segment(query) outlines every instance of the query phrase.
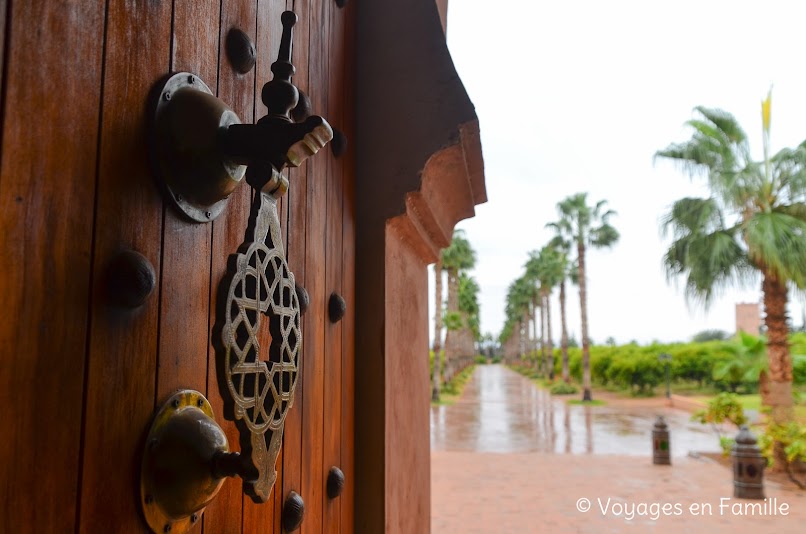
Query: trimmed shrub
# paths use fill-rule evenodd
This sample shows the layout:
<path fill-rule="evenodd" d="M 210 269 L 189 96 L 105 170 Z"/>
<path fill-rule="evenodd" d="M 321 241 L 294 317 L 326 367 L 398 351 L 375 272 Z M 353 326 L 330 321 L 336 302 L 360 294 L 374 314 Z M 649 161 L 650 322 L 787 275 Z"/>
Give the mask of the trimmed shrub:
<path fill-rule="evenodd" d="M 806 384 L 806 357 L 802 357 L 793 359 L 793 382 L 797 384 Z"/>
<path fill-rule="evenodd" d="M 574 394 L 578 393 L 578 389 L 574 386 L 565 382 L 561 382 L 554 385 L 550 388 L 550 393 L 554 395 L 567 395 Z"/>

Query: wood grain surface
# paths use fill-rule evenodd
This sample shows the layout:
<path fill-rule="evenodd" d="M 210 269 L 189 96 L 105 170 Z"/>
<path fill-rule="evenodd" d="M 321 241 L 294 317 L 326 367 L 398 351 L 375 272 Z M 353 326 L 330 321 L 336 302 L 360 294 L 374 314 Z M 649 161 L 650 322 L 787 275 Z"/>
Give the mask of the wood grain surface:
<path fill-rule="evenodd" d="M 10 42 L 6 43 L 0 182 L 0 302 L 2 306 L 0 331 L 0 400 L 6 410 L 0 447 L 0 532 L 57 532 L 76 521 L 80 466 L 80 450 L 88 324 L 102 64 L 104 9 L 103 3 L 13 2 L 7 22 Z M 34 33 L 30 28 L 48 28 Z"/>
<path fill-rule="evenodd" d="M 255 69 L 243 75 L 236 73 L 228 59 L 225 43 L 228 32 L 234 29 L 243 30 L 254 43 L 258 16 L 256 2 L 244 2 L 236 0 L 222 0 L 219 34 L 219 70 L 217 95 L 237 114 L 243 123 L 253 123 L 255 106 Z M 214 325 L 219 321 L 223 306 L 219 300 L 222 291 L 227 291 L 220 286 L 226 275 L 230 255 L 234 254 L 245 238 L 252 196 L 250 187 L 243 183 L 230 197 L 227 209 L 212 224 L 211 270 L 210 291 L 209 324 Z M 203 532 L 208 533 L 241 532 L 243 512 L 243 485 L 241 479 L 230 479 L 225 482 L 216 498 L 203 514 Z M 217 422 L 223 427 L 232 448 L 238 448 L 239 433 L 229 413 L 225 419 L 224 398 L 220 390 L 217 361 L 219 355 L 214 348 L 219 341 L 211 339 L 208 345 L 207 382 L 207 397 L 213 407 Z M 220 336 L 220 332 L 211 328 L 210 334 Z"/>
<path fill-rule="evenodd" d="M 134 250 L 144 255 L 153 266 L 159 281 L 162 238 L 163 202 L 150 171 L 146 145 L 146 104 L 144 97 L 169 68 L 171 5 L 163 4 L 157 9 L 147 9 L 123 0 L 115 0 L 108 3 L 104 64 L 103 102 L 97 188 L 92 308 L 83 436 L 80 523 L 79 531 L 89 533 L 108 530 L 110 518 L 116 518 L 116 531 L 122 533 L 143 532 L 138 493 L 141 449 L 154 411 L 160 297 L 158 287 L 139 309 L 127 310 L 112 306 L 105 285 L 111 260 L 122 250 Z M 142 31 L 131 32 L 132 20 L 143 26 Z"/>

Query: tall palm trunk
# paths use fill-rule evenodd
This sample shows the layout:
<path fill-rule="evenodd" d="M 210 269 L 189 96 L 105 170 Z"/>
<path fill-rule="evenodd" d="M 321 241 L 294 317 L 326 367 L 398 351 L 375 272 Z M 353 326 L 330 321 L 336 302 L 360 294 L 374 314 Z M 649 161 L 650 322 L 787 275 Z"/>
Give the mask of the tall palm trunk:
<path fill-rule="evenodd" d="M 523 311 L 523 319 L 520 320 L 519 326 L 521 333 L 521 361 L 525 358 L 527 353 L 529 350 L 530 341 L 529 343 L 529 310 Z"/>
<path fill-rule="evenodd" d="M 548 375 L 550 380 L 554 380 L 554 364 L 553 347 L 551 323 L 550 304 L 550 293 L 547 292 L 544 297 L 544 304 L 546 312 L 547 347 L 548 358 L 547 362 L 548 368 Z"/>
<path fill-rule="evenodd" d="M 540 309 L 540 373 L 545 376 L 547 373 L 547 367 L 546 363 L 547 359 L 546 350 L 546 344 L 545 311 L 543 303 L 543 292 L 541 289 L 540 296 L 541 300 Z"/>
<path fill-rule="evenodd" d="M 565 278 L 560 283 L 560 293 L 559 297 L 560 301 L 561 323 L 561 338 L 562 360 L 562 378 L 567 384 L 570 380 L 568 356 L 568 342 L 566 316 L 565 301 L 566 297 L 565 292 Z"/>
<path fill-rule="evenodd" d="M 583 401 L 592 401 L 589 345 L 588 330 L 586 293 L 585 262 L 585 247 L 583 241 L 578 241 L 578 269 L 581 318 L 582 352 L 583 378 Z"/>
<path fill-rule="evenodd" d="M 459 312 L 458 299 L 458 288 L 459 278 L 457 269 L 447 269 L 448 277 L 448 293 L 447 308 L 449 312 Z"/>
<path fill-rule="evenodd" d="M 769 372 L 768 391 L 768 401 L 771 408 L 771 414 L 773 422 L 780 425 L 790 423 L 793 419 L 794 415 L 792 391 L 792 364 L 788 341 L 788 328 L 786 322 L 787 289 L 785 283 L 779 281 L 765 271 L 762 285 L 765 313 L 765 325 L 767 329 L 768 345 L 768 368 Z M 778 470 L 789 464 L 781 442 L 776 442 L 773 449 L 774 459 L 774 465 Z"/>
<path fill-rule="evenodd" d="M 529 365 L 539 369 L 539 362 L 537 362 L 538 335 L 537 324 L 537 306 L 535 298 L 532 297 L 530 312 L 530 317 L 532 328 L 532 332 L 529 344 L 529 353 L 528 357 Z"/>
<path fill-rule="evenodd" d="M 538 312 L 539 306 L 534 295 L 532 298 L 532 311 L 533 327 L 532 344 L 530 349 L 532 357 L 535 363 L 535 367 L 539 370 L 539 352 L 540 340 L 539 336 L 540 328 L 538 324 Z"/>
<path fill-rule="evenodd" d="M 769 373 L 763 369 L 759 373 L 759 392 L 762 406 L 771 406 L 770 385 Z"/>
<path fill-rule="evenodd" d="M 454 268 L 447 269 L 448 287 L 447 310 L 450 313 L 459 313 L 458 296 L 458 288 L 459 282 L 458 269 Z M 452 354 L 453 349 L 456 345 L 455 340 L 455 334 L 451 336 L 453 341 L 451 344 L 452 351 L 448 351 L 448 346 L 445 347 L 445 381 L 451 380 L 456 369 L 455 354 Z"/>
<path fill-rule="evenodd" d="M 768 345 L 769 397 L 773 420 L 777 423 L 784 424 L 792 421 L 793 415 L 792 379 L 793 370 L 788 341 L 788 328 L 786 320 L 787 289 L 785 284 L 772 277 L 769 273 L 765 273 L 762 285 L 765 313 L 765 324 L 767 329 Z"/>
<path fill-rule="evenodd" d="M 442 262 L 440 256 L 435 265 L 435 319 L 435 334 L 433 346 L 434 358 L 432 376 L 432 401 L 439 402 L 441 382 L 441 360 L 442 340 L 441 335 L 443 327 L 442 306 Z"/>

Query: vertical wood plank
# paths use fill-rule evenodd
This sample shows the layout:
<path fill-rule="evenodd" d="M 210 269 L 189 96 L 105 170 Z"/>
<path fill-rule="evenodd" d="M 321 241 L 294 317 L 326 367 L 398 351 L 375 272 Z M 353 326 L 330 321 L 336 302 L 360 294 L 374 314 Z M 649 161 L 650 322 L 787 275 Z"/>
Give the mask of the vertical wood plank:
<path fill-rule="evenodd" d="M 258 0 L 257 5 L 256 47 L 257 61 L 254 69 L 256 78 L 254 98 L 255 104 L 255 120 L 267 115 L 267 110 L 261 99 L 262 86 L 272 79 L 271 65 L 277 58 L 282 30 L 280 19 L 282 13 L 286 8 L 286 0 Z M 268 503 L 256 504 L 247 496 L 243 495 L 243 533 L 257 532 L 280 532 L 280 509 L 282 502 L 282 471 L 284 451 L 281 450 L 276 466 L 278 475 Z M 281 223 L 285 221 L 286 208 L 285 210 L 286 199 L 282 199 L 277 207 Z"/>
<path fill-rule="evenodd" d="M 308 290 L 305 271 L 308 186 L 308 166 L 306 162 L 298 168 L 289 170 L 289 189 L 287 196 L 289 209 L 287 251 L 290 270 L 294 273 L 296 283 Z M 300 353 L 300 373 L 295 392 L 294 405 L 287 415 L 285 426 L 283 445 L 283 483 L 280 493 L 281 497 L 287 496 L 292 490 L 300 492 L 301 484 L 303 413 L 305 390 L 304 371 L 308 357 L 307 328 L 303 318 L 303 343 Z M 295 39 L 292 59 L 297 72 L 292 81 L 301 91 L 308 92 L 309 2 L 301 0 L 296 0 L 292 6 L 299 19 L 295 28 Z"/>
<path fill-rule="evenodd" d="M 342 402 L 342 379 L 343 320 L 338 322 L 326 321 L 325 340 L 323 455 L 322 474 L 326 484 L 329 469 L 333 466 L 341 467 Z M 343 217 L 343 160 L 334 158 L 332 150 L 328 150 L 321 157 L 327 161 L 329 171 L 325 181 L 327 198 L 326 213 L 326 294 L 337 293 L 343 297 L 342 247 Z M 328 58 L 326 76 L 326 108 L 321 111 L 334 127 L 343 130 L 343 85 L 344 73 L 343 22 L 335 2 L 324 2 L 327 13 L 326 19 L 329 30 L 327 53 Z M 323 518 L 323 533 L 341 533 L 341 510 L 339 500 L 330 499 L 324 491 L 322 496 Z M 345 300 L 348 306 L 355 304 Z"/>
<path fill-rule="evenodd" d="M 283 469 L 286 450 L 281 446 L 275 465 L 277 476 L 272 493 L 273 501 L 266 505 L 273 505 L 273 514 L 269 532 L 281 533 L 282 529 L 282 510 L 285 497 L 282 492 L 284 475 Z M 268 56 L 272 58 L 272 62 L 276 60 L 279 54 L 279 44 L 281 40 L 282 30 L 281 17 L 283 12 L 293 7 L 293 0 L 274 0 L 267 21 L 268 34 L 270 38 L 270 48 Z M 278 215 L 281 222 L 281 237 L 283 241 L 284 250 L 288 251 L 288 244 L 289 230 L 288 226 L 289 208 L 289 198 L 287 194 L 278 200 Z M 266 82 L 271 78 L 267 73 Z M 292 42 L 292 63 L 293 61 L 293 46 Z M 285 170 L 287 177 L 290 170 Z"/>
<path fill-rule="evenodd" d="M 308 193 L 308 218 L 306 230 L 306 281 L 311 298 L 311 305 L 305 317 L 306 359 L 303 380 L 305 391 L 303 406 L 302 481 L 301 485 L 303 498 L 310 507 L 302 524 L 301 533 L 320 533 L 322 529 L 322 501 L 324 490 L 323 462 L 324 360 L 324 333 L 329 293 L 325 278 L 327 261 L 324 237 L 326 228 L 327 154 L 308 159 L 309 182 Z M 309 22 L 309 59 L 308 64 L 309 90 L 313 111 L 324 115 L 327 108 L 327 72 L 329 35 L 326 2 L 318 1 L 310 3 Z"/>
<path fill-rule="evenodd" d="M 171 3 L 163 3 L 155 7 L 123 0 L 111 0 L 108 5 L 97 209 L 95 240 L 93 294 L 87 383 L 80 518 L 80 532 L 95 533 L 107 530 L 112 523 L 118 533 L 143 532 L 136 490 L 139 479 L 141 451 L 145 433 L 150 426 L 154 405 L 159 294 L 153 294 L 139 309 L 132 311 L 110 307 L 104 286 L 109 263 L 120 250 L 135 250 L 148 258 L 159 277 L 163 203 L 154 182 L 146 156 L 145 100 L 155 82 L 168 71 L 171 27 Z"/>
<path fill-rule="evenodd" d="M 5 50 L 7 30 L 7 13 L 9 7 L 6 0 L 0 0 L 0 106 L 4 104 L 5 88 L 3 83 L 6 64 L 6 59 Z M 2 125 L 4 117 L 4 108 L 0 107 L 0 142 L 2 142 Z"/>
<path fill-rule="evenodd" d="M 255 40 L 257 9 L 256 3 L 233 0 L 223 0 L 221 13 L 218 88 L 218 97 L 236 113 L 244 124 L 253 122 L 255 101 L 255 69 L 244 75 L 238 74 L 232 67 L 227 56 L 225 43 L 228 32 L 233 28 L 238 28 Z M 213 223 L 211 252 L 210 325 L 215 324 L 222 319 L 216 315 L 221 312 L 218 300 L 221 290 L 220 285 L 226 274 L 229 256 L 235 253 L 245 238 L 251 202 L 251 188 L 245 182 L 231 195 L 226 211 Z M 243 482 L 239 479 L 228 479 L 224 484 L 216 498 L 207 509 L 203 517 L 203 531 L 210 534 L 227 533 L 240 533 L 242 528 Z M 212 342 L 208 346 L 208 369 L 207 396 L 213 408 L 217 420 L 226 433 L 231 449 L 238 450 L 240 435 L 234 422 L 225 418 L 223 397 L 219 385 L 217 355 Z M 213 330 L 212 335 L 221 335 Z M 225 414 L 231 418 L 233 414 Z"/>
<path fill-rule="evenodd" d="M 3 438 L 0 442 L 0 532 L 58 532 L 73 529 L 76 518 L 86 344 L 101 79 L 104 9 L 103 2 L 65 3 L 19 1 L 11 9 L 6 70 L 0 176 L 0 296 L 4 316 L 0 324 L 0 402 L 9 409 L 4 416 Z"/>
<path fill-rule="evenodd" d="M 211 236 L 211 225 L 187 221 L 169 206 L 165 211 L 163 237 L 157 389 L 157 406 L 175 391 L 182 388 L 205 390 L 207 381 L 207 371 Z M 174 26 L 171 70 L 175 72 L 184 71 L 195 73 L 210 87 L 216 87 L 220 6 L 218 0 L 174 0 Z"/>
<path fill-rule="evenodd" d="M 348 3 L 336 16 L 344 16 L 343 45 L 344 61 L 341 81 L 344 88 L 342 94 L 342 129 L 348 141 L 347 151 L 342 158 L 343 163 L 342 252 L 343 295 L 348 304 L 346 314 L 343 320 L 342 385 L 341 468 L 344 473 L 346 483 L 342 494 L 339 498 L 341 509 L 341 533 L 354 533 L 354 421 L 355 377 L 354 373 L 355 347 L 355 224 L 356 217 L 355 196 L 355 146 L 353 142 L 355 138 L 354 119 L 355 101 L 354 97 L 355 61 L 355 3 Z"/>
<path fill-rule="evenodd" d="M 209 337 L 210 328 L 211 240 L 212 225 L 189 222 L 169 206 L 164 211 L 158 362 L 156 403 L 159 407 L 175 390 L 186 388 L 197 389 L 206 393 Z M 171 72 L 187 71 L 196 74 L 210 87 L 217 87 L 218 57 L 218 40 L 220 25 L 220 0 L 174 0 Z"/>
<path fill-rule="evenodd" d="M 258 0 L 258 32 L 256 45 L 257 49 L 258 59 L 255 69 L 257 75 L 256 96 L 256 120 L 268 115 L 268 109 L 262 101 L 261 92 L 263 85 L 273 78 L 273 74 L 270 69 L 272 63 L 277 59 L 282 32 L 281 16 L 283 12 L 293 8 L 293 0 Z M 278 200 L 278 215 L 282 225 L 287 222 L 287 197 L 283 197 Z M 292 56 L 299 41 L 297 34 L 297 28 L 295 25 Z M 284 247 L 287 247 L 287 233 L 284 228 L 282 236 Z"/>

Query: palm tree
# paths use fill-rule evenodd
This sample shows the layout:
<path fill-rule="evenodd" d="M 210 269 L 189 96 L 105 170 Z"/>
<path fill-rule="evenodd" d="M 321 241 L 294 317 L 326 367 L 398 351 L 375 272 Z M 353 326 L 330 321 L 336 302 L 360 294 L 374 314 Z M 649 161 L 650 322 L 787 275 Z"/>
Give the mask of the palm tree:
<path fill-rule="evenodd" d="M 549 243 L 559 254 L 558 262 L 562 271 L 562 273 L 559 283 L 559 296 L 561 323 L 561 342 L 562 364 L 562 378 L 566 383 L 570 382 L 570 376 L 568 354 L 568 341 L 566 311 L 566 287 L 565 283 L 572 273 L 572 269 L 576 269 L 576 266 L 571 264 L 568 260 L 571 248 L 571 244 L 570 240 L 564 239 L 559 228 L 563 221 L 559 221 L 555 223 L 548 223 L 546 227 L 554 228 L 558 233 Z"/>
<path fill-rule="evenodd" d="M 503 353 L 503 357 L 508 364 L 509 361 L 509 349 L 512 338 L 516 331 L 516 327 L 517 323 L 511 317 L 507 317 L 498 338 L 498 342 Z"/>
<path fill-rule="evenodd" d="M 510 325 L 519 332 L 523 329 L 524 323 L 527 323 L 527 337 L 528 335 L 528 319 L 532 293 L 531 284 L 524 275 L 511 283 L 508 288 L 507 294 L 505 311 L 507 319 L 507 324 Z M 526 352 L 526 348 L 523 344 L 523 336 L 521 336 L 521 357 Z M 509 337 L 508 336 L 502 339 L 503 342 Z"/>
<path fill-rule="evenodd" d="M 537 358 L 538 342 L 539 344 L 539 359 L 536 363 L 538 372 L 544 374 L 544 363 L 546 358 L 545 349 L 544 309 L 542 300 L 542 294 L 540 290 L 540 282 L 538 276 L 538 251 L 533 251 L 529 253 L 529 259 L 524 266 L 526 270 L 524 277 L 529 287 L 528 291 L 530 299 L 530 317 L 533 327 L 534 351 Z M 537 318 L 537 313 L 538 307 L 540 310 L 540 336 L 538 339 Z"/>
<path fill-rule="evenodd" d="M 709 198 L 684 198 L 675 202 L 662 224 L 664 235 L 671 231 L 674 240 L 663 260 L 668 277 L 686 276 L 686 298 L 700 300 L 707 308 L 718 289 L 732 284 L 745 285 L 761 274 L 768 344 L 769 398 L 773 421 L 781 425 L 793 419 L 792 362 L 788 341 L 786 310 L 789 284 L 803 290 L 806 285 L 806 153 L 806 140 L 794 149 L 786 148 L 769 157 L 769 97 L 762 105 L 764 153 L 764 162 L 752 161 L 746 134 L 733 116 L 723 110 L 700 107 L 695 108 L 698 117 L 685 123 L 694 130 L 691 139 L 658 151 L 655 156 L 678 162 L 693 177 L 705 174 L 710 192 Z"/>
<path fill-rule="evenodd" d="M 564 278 L 565 260 L 562 254 L 550 244 L 543 247 L 539 252 L 535 251 L 530 253 L 530 258 L 526 264 L 527 276 L 535 282 L 535 286 L 539 288 L 541 315 L 541 328 L 543 332 L 541 339 L 542 354 L 546 360 L 548 371 L 547 373 L 550 379 L 554 378 L 553 344 L 551 330 L 551 318 L 549 302 L 552 290 Z M 543 343 L 544 339 L 548 342 Z"/>
<path fill-rule="evenodd" d="M 441 253 L 434 267 L 435 275 L 435 335 L 433 345 L 434 359 L 432 369 L 432 402 L 438 402 L 440 397 L 441 381 L 441 362 L 443 318 L 442 289 L 442 274 L 443 270 Z"/>
<path fill-rule="evenodd" d="M 448 292 L 446 316 L 452 317 L 460 313 L 459 308 L 459 275 L 460 271 L 472 269 L 475 265 L 476 259 L 475 252 L 462 231 L 457 229 L 453 233 L 451 244 L 441 252 L 442 269 L 447 272 Z M 446 350 L 446 367 L 449 378 L 453 370 L 452 355 Z"/>
<path fill-rule="evenodd" d="M 532 324 L 532 341 L 529 347 L 530 363 L 534 358 L 534 363 L 539 373 L 544 374 L 543 366 L 545 361 L 545 339 L 544 318 L 542 304 L 539 300 L 540 296 L 539 288 L 535 280 L 531 280 L 528 272 L 525 276 L 529 281 L 529 293 L 530 297 L 529 318 Z M 540 314 L 540 327 L 538 331 L 538 309 Z"/>
<path fill-rule="evenodd" d="M 548 354 L 549 378 L 554 380 L 554 363 L 551 319 L 550 306 L 550 301 L 551 293 L 554 287 L 564 280 L 567 262 L 564 255 L 549 244 L 542 249 L 540 255 L 540 261 L 541 267 L 539 276 L 541 281 L 541 288 L 544 292 L 544 296 L 546 313 L 546 325 L 548 345 L 547 348 Z"/>
<path fill-rule="evenodd" d="M 560 227 L 563 236 L 576 244 L 578 277 L 581 315 L 582 352 L 583 374 L 583 401 L 592 401 L 591 388 L 590 363 L 588 328 L 585 259 L 586 247 L 598 248 L 611 246 L 619 240 L 619 232 L 608 223 L 609 218 L 616 213 L 612 210 L 606 210 L 606 201 L 602 200 L 592 206 L 587 205 L 587 193 L 578 193 L 563 200 L 557 205 L 561 222 Z"/>

